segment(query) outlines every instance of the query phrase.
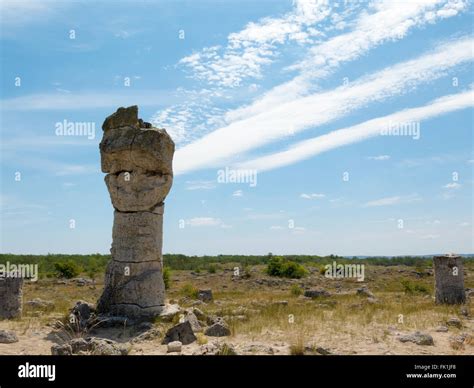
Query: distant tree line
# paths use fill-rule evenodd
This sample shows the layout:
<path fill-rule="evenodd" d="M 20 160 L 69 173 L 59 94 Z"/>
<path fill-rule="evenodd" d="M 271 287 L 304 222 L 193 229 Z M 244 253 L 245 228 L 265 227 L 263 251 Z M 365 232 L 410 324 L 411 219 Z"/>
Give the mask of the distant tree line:
<path fill-rule="evenodd" d="M 274 255 L 270 253 L 266 255 L 228 255 L 206 256 L 189 256 L 181 254 L 164 254 L 164 266 L 172 270 L 179 270 L 206 271 L 214 273 L 218 270 L 220 265 L 233 264 L 243 269 L 249 266 L 272 264 L 273 271 L 279 271 L 281 260 L 283 264 L 282 271 L 293 272 L 298 276 L 301 269 L 295 266 L 286 268 L 284 263 L 290 262 L 318 267 L 336 261 L 341 264 L 358 263 L 385 266 L 405 265 L 420 268 L 428 268 L 432 266 L 432 258 L 419 256 L 351 258 L 334 255 L 325 256 L 309 255 Z M 75 277 L 81 274 L 94 278 L 99 274 L 104 274 L 107 263 L 110 259 L 110 255 L 97 254 L 81 255 L 51 254 L 43 255 L 28 255 L 0 254 L 0 264 L 4 264 L 8 261 L 14 264 L 38 264 L 40 277 Z M 463 257 L 466 262 L 474 262 L 474 256 Z"/>

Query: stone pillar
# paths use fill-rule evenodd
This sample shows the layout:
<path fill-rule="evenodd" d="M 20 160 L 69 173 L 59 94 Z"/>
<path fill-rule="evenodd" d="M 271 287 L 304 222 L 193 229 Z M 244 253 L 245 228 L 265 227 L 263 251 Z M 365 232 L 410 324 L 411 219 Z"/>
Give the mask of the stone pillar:
<path fill-rule="evenodd" d="M 464 284 L 464 275 L 462 257 L 454 255 L 447 255 L 445 256 L 438 256 L 433 258 L 433 262 L 435 277 L 435 297 L 436 303 L 451 304 L 457 304 L 464 303 L 466 299 Z"/>
<path fill-rule="evenodd" d="M 0 280 L 0 319 L 10 319 L 14 318 L 21 317 L 22 311 L 22 298 L 23 278 L 19 277 L 2 277 Z"/>
<path fill-rule="evenodd" d="M 162 273 L 163 266 L 162 255 L 162 232 L 164 200 L 171 187 L 173 178 L 172 167 L 172 160 L 174 152 L 174 143 L 165 130 L 155 128 L 139 119 L 137 105 L 127 108 L 120 108 L 105 120 L 103 127 L 104 133 L 100 146 L 102 171 L 106 173 L 105 181 L 115 210 L 112 236 L 111 259 L 106 270 L 105 287 L 98 304 L 98 312 L 105 314 L 127 317 L 134 320 L 151 319 L 162 312 L 165 302 L 165 288 Z"/>

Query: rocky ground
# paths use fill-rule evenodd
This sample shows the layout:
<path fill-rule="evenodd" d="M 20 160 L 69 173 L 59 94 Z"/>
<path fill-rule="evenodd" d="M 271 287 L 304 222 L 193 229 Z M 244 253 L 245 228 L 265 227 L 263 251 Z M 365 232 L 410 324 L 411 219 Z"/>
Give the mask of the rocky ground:
<path fill-rule="evenodd" d="M 299 354 L 318 355 L 343 354 L 454 354 L 474 354 L 474 323 L 470 309 L 474 285 L 473 268 L 465 268 L 465 283 L 469 297 L 464 306 L 442 306 L 434 304 L 433 291 L 433 275 L 431 270 L 400 266 L 389 267 L 367 266 L 364 283 L 352 279 L 328 279 L 321 275 L 318 267 L 309 267 L 310 275 L 298 280 L 274 278 L 266 275 L 262 266 L 254 266 L 241 271 L 239 276 L 234 276 L 234 266 L 220 266 L 215 273 L 184 271 L 173 271 L 171 288 L 167 292 L 168 305 L 162 316 L 150 323 L 135 324 L 121 320 L 108 321 L 95 317 L 93 304 L 100 296 L 104 285 L 85 278 L 66 280 L 48 279 L 26 284 L 24 290 L 24 310 L 22 319 L 0 321 L 0 354 L 104 354 L 155 355 L 248 354 L 271 355 Z M 77 301 L 87 301 L 76 306 L 71 320 L 71 309 Z M 406 283 L 419 286 L 414 290 Z"/>

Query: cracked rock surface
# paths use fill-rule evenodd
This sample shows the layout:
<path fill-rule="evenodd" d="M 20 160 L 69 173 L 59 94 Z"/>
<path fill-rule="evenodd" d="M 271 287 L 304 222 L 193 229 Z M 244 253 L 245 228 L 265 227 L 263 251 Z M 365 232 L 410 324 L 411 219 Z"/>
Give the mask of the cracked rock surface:
<path fill-rule="evenodd" d="M 114 222 L 112 234 L 111 260 L 107 266 L 104 291 L 98 303 L 98 311 L 103 314 L 127 317 L 133 319 L 151 319 L 162 312 L 165 302 L 165 289 L 162 273 L 162 232 L 164 205 L 164 200 L 171 188 L 173 179 L 172 162 L 175 147 L 171 138 L 164 129 L 158 129 L 138 118 L 138 106 L 133 106 L 126 108 L 120 108 L 106 119 L 102 127 L 104 132 L 100 147 L 102 172 L 107 173 L 105 181 L 114 209 Z"/>

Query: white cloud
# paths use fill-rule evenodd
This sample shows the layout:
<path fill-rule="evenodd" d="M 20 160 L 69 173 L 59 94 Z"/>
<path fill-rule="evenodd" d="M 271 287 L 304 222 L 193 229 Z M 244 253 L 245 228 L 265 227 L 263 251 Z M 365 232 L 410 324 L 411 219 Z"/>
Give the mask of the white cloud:
<path fill-rule="evenodd" d="M 463 222 L 459 224 L 459 226 L 466 227 L 470 226 L 471 224 L 468 222 Z"/>
<path fill-rule="evenodd" d="M 216 186 L 216 182 L 211 180 L 212 181 L 199 180 L 197 181 L 186 181 L 186 190 L 207 190 L 214 189 Z"/>
<path fill-rule="evenodd" d="M 179 100 L 178 96 L 174 95 L 172 91 L 149 91 L 145 90 L 139 91 L 132 90 L 128 92 L 72 92 L 67 94 L 61 93 L 48 93 L 34 94 L 4 99 L 0 101 L 1 110 L 18 111 L 43 110 L 69 110 L 112 107 L 135 105 L 144 106 L 153 106 L 169 104 Z"/>
<path fill-rule="evenodd" d="M 224 124 L 223 118 L 224 110 L 213 105 L 213 99 L 218 98 L 222 98 L 222 94 L 218 92 L 206 89 L 202 89 L 198 91 L 189 91 L 178 89 L 175 94 L 180 101 L 180 103 L 172 105 L 155 113 L 150 120 L 154 126 L 160 128 L 164 127 L 178 146 L 188 143 Z"/>
<path fill-rule="evenodd" d="M 243 195 L 243 191 L 241 190 L 237 190 L 233 192 L 232 196 L 235 197 L 242 197 Z"/>
<path fill-rule="evenodd" d="M 273 225 L 268 229 L 273 230 L 283 230 L 284 228 L 284 227 L 276 225 Z"/>
<path fill-rule="evenodd" d="M 214 218 L 210 217 L 195 217 L 197 218 L 193 218 L 185 220 L 185 225 L 188 225 L 192 227 L 215 226 L 219 226 L 222 225 L 222 221 L 219 219 Z"/>
<path fill-rule="evenodd" d="M 347 128 L 336 130 L 324 135 L 300 142 L 286 150 L 265 156 L 239 164 L 239 168 L 251 168 L 256 169 L 260 172 L 277 168 L 292 164 L 329 150 L 365 140 L 372 137 L 379 136 L 383 128 L 390 122 L 403 122 L 420 121 L 450 112 L 474 106 L 474 91 L 469 91 L 443 97 L 436 100 L 425 106 L 400 111 L 390 115 L 370 120 Z"/>
<path fill-rule="evenodd" d="M 373 2 L 370 8 L 375 12 L 368 12 L 364 10 L 354 24 L 353 30 L 347 33 L 333 37 L 319 44 L 315 45 L 310 49 L 306 59 L 290 67 L 302 71 L 299 75 L 267 92 L 260 98 L 250 105 L 230 112 L 226 116 L 228 120 L 237 120 L 266 111 L 277 104 L 288 102 L 307 94 L 313 86 L 312 81 L 326 77 L 339 67 L 341 63 L 357 59 L 373 48 L 388 41 L 393 41 L 404 38 L 411 29 L 435 22 L 436 20 L 452 16 L 464 10 L 469 2 L 454 0 L 449 1 L 439 0 L 426 0 L 409 2 L 388 0 L 380 2 Z M 452 12 L 437 13 L 441 10 L 449 10 Z"/>
<path fill-rule="evenodd" d="M 456 182 L 452 182 L 450 183 L 449 183 L 443 186 L 443 188 L 448 189 L 459 189 L 461 186 L 462 185 Z"/>
<path fill-rule="evenodd" d="M 205 48 L 188 56 L 183 58 L 179 61 L 180 65 L 191 71 L 191 77 L 203 81 L 207 84 L 231 88 L 240 86 L 245 78 L 260 78 L 262 74 L 262 69 L 272 63 L 277 55 L 277 47 L 290 42 L 300 44 L 311 43 L 315 37 L 321 35 L 320 30 L 315 28 L 315 24 L 324 20 L 331 14 L 331 6 L 328 2 L 313 0 L 300 0 L 295 2 L 295 8 L 281 17 L 266 17 L 256 22 L 252 22 L 240 31 L 229 34 L 227 38 L 227 45 L 223 47 L 217 45 Z"/>
<path fill-rule="evenodd" d="M 300 196 L 300 198 L 307 199 L 320 199 L 325 197 L 325 194 L 317 193 L 305 194 L 307 193 L 302 193 Z"/>
<path fill-rule="evenodd" d="M 379 155 L 377 156 L 372 156 L 368 157 L 369 160 L 382 161 L 391 159 L 389 155 Z"/>
<path fill-rule="evenodd" d="M 367 202 L 362 207 L 372 207 L 389 206 L 401 204 L 405 204 L 415 202 L 422 201 L 421 197 L 417 194 L 413 194 L 405 196 L 399 196 L 387 197 Z"/>
<path fill-rule="evenodd" d="M 374 101 L 381 101 L 391 96 L 403 93 L 421 83 L 430 81 L 445 75 L 447 70 L 459 64 L 472 60 L 473 54 L 471 48 L 474 40 L 465 37 L 439 46 L 435 51 L 413 60 L 403 62 L 362 78 L 347 87 L 342 86 L 328 92 L 318 93 L 276 106 L 263 113 L 225 126 L 180 149 L 176 153 L 175 171 L 178 174 L 217 164 L 228 158 L 289 135 L 289 128 L 295 133 L 330 122 Z"/>

